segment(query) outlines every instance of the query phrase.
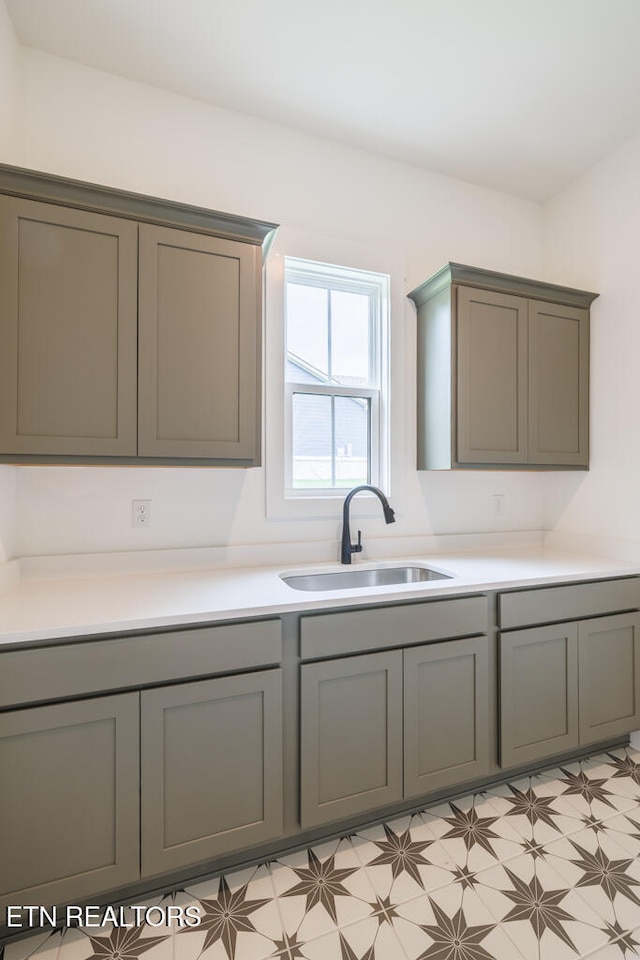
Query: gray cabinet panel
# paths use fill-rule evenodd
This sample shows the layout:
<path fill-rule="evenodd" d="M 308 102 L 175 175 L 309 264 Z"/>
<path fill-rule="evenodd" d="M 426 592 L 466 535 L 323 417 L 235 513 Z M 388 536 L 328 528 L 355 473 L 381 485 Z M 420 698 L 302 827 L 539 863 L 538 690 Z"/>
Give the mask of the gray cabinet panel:
<path fill-rule="evenodd" d="M 536 463 L 586 466 L 588 462 L 589 352 L 589 316 L 587 310 L 533 301 L 529 305 L 529 462 Z"/>
<path fill-rule="evenodd" d="M 0 911 L 8 904 L 55 904 L 79 901 L 96 892 L 132 882 L 139 877 L 139 753 L 138 694 L 130 694 L 0 714 L 0 768 L 3 774 L 0 795 Z"/>
<path fill-rule="evenodd" d="M 569 750 L 578 745 L 578 631 L 575 623 L 545 626 L 500 635 L 500 697 L 501 765 L 506 766 L 522 764 Z"/>
<path fill-rule="evenodd" d="M 555 621 L 575 619 L 633 609 L 640 606 L 640 577 L 631 577 L 622 579 L 539 588 L 504 593 L 499 596 L 499 623 L 502 628 L 509 628 Z"/>
<path fill-rule="evenodd" d="M 301 666 L 301 823 L 304 828 L 336 820 L 399 800 L 402 796 L 402 652 L 393 651 Z"/>
<path fill-rule="evenodd" d="M 483 637 L 439 643 L 404 651 L 404 796 L 415 796 L 487 774 L 489 762 L 489 682 L 488 637 Z"/>
<path fill-rule="evenodd" d="M 282 658 L 281 620 L 266 620 L 245 623 L 225 624 L 164 632 L 14 650 L 2 654 L 0 677 L 0 707 L 107 691 L 113 689 L 148 685 L 177 680 L 279 664 Z"/>
<path fill-rule="evenodd" d="M 589 307 L 596 294 L 451 263 L 409 294 L 417 307 L 418 469 L 521 468 L 529 466 L 579 468 L 588 466 L 588 421 Z"/>
<path fill-rule="evenodd" d="M 580 744 L 586 744 L 626 734 L 640 727 L 640 613 L 628 614 L 585 621 L 579 624 L 579 684 Z"/>
<path fill-rule="evenodd" d="M 146 691 L 141 694 L 142 724 L 141 739 L 142 761 L 142 874 L 147 876 L 192 863 L 278 836 L 282 831 L 282 696 L 280 671 L 268 671 Z"/>
<path fill-rule="evenodd" d="M 487 601 L 484 595 L 412 604 L 303 617 L 301 623 L 301 659 L 313 659 L 387 647 L 403 646 L 437 640 L 483 633 L 487 630 Z"/>
<path fill-rule="evenodd" d="M 460 287 L 457 294 L 458 376 L 458 430 L 457 459 L 462 463 L 521 463 L 527 461 L 527 369 L 526 365 L 527 301 L 521 298 L 493 292 Z"/>
<path fill-rule="evenodd" d="M 138 452 L 140 456 L 257 458 L 258 431 L 256 421 L 259 388 L 260 329 L 259 248 L 244 243 L 143 224 L 140 228 L 139 336 L 140 340 L 139 420 Z"/>
<path fill-rule="evenodd" d="M 136 454 L 137 254 L 137 224 L 112 217 L 13 197 L 0 196 L 0 335 L 3 347 L 0 356 L 0 449 L 3 453 L 123 456 Z"/>

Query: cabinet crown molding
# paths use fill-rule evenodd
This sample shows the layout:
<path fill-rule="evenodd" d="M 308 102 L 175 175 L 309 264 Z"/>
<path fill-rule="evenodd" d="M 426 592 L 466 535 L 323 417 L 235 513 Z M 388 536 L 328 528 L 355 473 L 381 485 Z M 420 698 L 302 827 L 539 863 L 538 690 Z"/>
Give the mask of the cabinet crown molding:
<path fill-rule="evenodd" d="M 121 218 L 149 222 L 241 241 L 261 246 L 266 255 L 279 224 L 244 217 L 196 206 L 136 193 L 0 163 L 0 193 L 114 215 Z"/>
<path fill-rule="evenodd" d="M 599 294 L 583 290 L 498 272 L 452 262 L 448 262 L 444 267 L 409 293 L 408 297 L 419 307 L 446 288 L 454 284 L 471 286 L 484 289 L 580 308 L 587 309 Z"/>

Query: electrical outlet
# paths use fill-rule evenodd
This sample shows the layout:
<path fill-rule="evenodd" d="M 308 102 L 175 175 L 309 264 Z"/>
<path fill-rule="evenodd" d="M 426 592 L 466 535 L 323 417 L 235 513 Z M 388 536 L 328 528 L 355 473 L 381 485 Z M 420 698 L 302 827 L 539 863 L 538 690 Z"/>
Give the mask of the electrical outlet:
<path fill-rule="evenodd" d="M 151 500 L 145 499 L 139 499 L 137 500 L 132 500 L 132 526 L 135 528 L 146 528 L 150 526 L 151 522 Z"/>
<path fill-rule="evenodd" d="M 493 500 L 493 514 L 497 517 L 501 517 L 505 515 L 506 509 L 506 498 L 504 494 L 494 494 L 492 498 Z"/>

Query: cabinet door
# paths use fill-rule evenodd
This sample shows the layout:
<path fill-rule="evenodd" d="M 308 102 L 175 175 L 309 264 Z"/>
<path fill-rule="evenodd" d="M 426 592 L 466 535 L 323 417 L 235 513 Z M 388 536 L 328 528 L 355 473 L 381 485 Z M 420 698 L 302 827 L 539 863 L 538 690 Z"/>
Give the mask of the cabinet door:
<path fill-rule="evenodd" d="M 538 464 L 588 466 L 589 415 L 589 326 L 588 311 L 539 301 L 529 301 L 529 463 Z"/>
<path fill-rule="evenodd" d="M 527 460 L 527 300 L 519 297 L 460 286 L 457 293 L 458 379 L 457 390 L 457 453 L 459 463 L 521 463 Z"/>
<path fill-rule="evenodd" d="M 142 692 L 142 874 L 146 876 L 194 863 L 277 836 L 282 832 L 282 698 L 280 670 L 274 670 L 154 689 Z"/>
<path fill-rule="evenodd" d="M 402 652 L 394 651 L 302 665 L 301 671 L 301 821 L 303 828 L 343 818 L 399 800 L 402 796 Z"/>
<path fill-rule="evenodd" d="M 501 766 L 506 767 L 538 760 L 578 746 L 578 637 L 576 623 L 564 624 L 539 627 L 500 635 L 500 694 Z"/>
<path fill-rule="evenodd" d="M 138 694 L 133 693 L 0 714 L 0 768 L 2 775 L 0 794 L 0 916 L 7 904 L 35 904 L 50 905 L 81 902 L 87 896 L 132 882 L 139 877 L 139 737 Z"/>
<path fill-rule="evenodd" d="M 139 349 L 139 456 L 258 460 L 260 377 L 260 250 L 255 245 L 142 224 L 140 228 Z"/>
<path fill-rule="evenodd" d="M 0 196 L 0 450 L 4 454 L 43 454 L 105 456 L 136 455 L 137 274 L 137 224 L 117 218 L 8 196 Z"/>
<path fill-rule="evenodd" d="M 583 621 L 579 625 L 579 687 L 580 743 L 586 744 L 626 734 L 640 727 L 640 613 L 631 613 Z"/>
<path fill-rule="evenodd" d="M 416 796 L 443 787 L 482 776 L 488 772 L 490 727 L 488 678 L 488 638 L 484 637 L 438 643 L 406 650 L 404 656 L 404 796 Z"/>

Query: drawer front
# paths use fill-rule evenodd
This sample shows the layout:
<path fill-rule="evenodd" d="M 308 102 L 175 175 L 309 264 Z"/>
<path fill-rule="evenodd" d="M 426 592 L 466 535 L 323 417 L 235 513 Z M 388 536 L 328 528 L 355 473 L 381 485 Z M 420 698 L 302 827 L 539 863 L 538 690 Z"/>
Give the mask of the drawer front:
<path fill-rule="evenodd" d="M 534 624 L 557 622 L 640 608 L 640 577 L 601 581 L 502 593 L 499 597 L 499 626 L 504 629 L 514 628 Z"/>
<path fill-rule="evenodd" d="M 93 641 L 66 643 L 45 647 L 16 650 L 0 654 L 0 708 L 31 702 L 39 702 L 123 688 L 130 688 L 279 664 L 281 659 L 281 625 L 278 619 L 250 623 L 221 625 Z"/>
<path fill-rule="evenodd" d="M 486 596 L 476 596 L 458 599 L 428 602 L 403 606 L 395 606 L 303 617 L 301 621 L 301 656 L 303 660 L 322 658 L 362 651 L 411 645 L 443 639 L 481 634 L 487 631 L 488 610 Z"/>

